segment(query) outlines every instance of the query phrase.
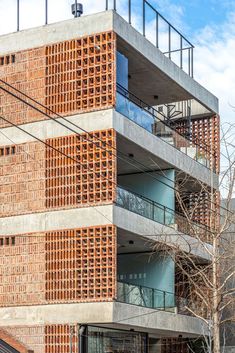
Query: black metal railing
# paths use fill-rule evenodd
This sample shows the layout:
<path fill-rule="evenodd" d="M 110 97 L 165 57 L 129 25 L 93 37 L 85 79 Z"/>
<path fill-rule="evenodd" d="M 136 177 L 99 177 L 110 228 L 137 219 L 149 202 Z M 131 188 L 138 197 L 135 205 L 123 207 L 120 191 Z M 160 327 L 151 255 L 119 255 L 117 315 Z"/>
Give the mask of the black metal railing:
<path fill-rule="evenodd" d="M 142 101 L 142 100 L 123 87 L 119 83 L 117 85 L 116 110 L 149 132 L 160 138 L 171 145 L 209 169 L 211 168 L 211 164 L 209 157 L 211 154 L 211 148 L 204 144 L 203 146 L 195 143 L 196 138 L 190 134 L 187 137 L 175 130 L 168 124 L 169 118 L 162 111 L 158 110 Z M 213 165 L 213 169 L 215 172 L 215 165 Z M 214 155 L 212 159 L 216 160 Z"/>
<path fill-rule="evenodd" d="M 122 15 L 121 7 L 125 9 L 126 15 L 123 15 L 128 21 L 132 25 L 138 30 L 169 58 L 171 60 L 175 62 L 180 68 L 188 73 L 192 78 L 194 74 L 193 64 L 194 58 L 194 47 L 192 43 L 163 16 L 156 9 L 148 0 L 142 0 L 137 2 L 133 0 L 126 0 L 126 3 L 115 0 L 110 1 L 106 0 L 106 10 L 112 9 L 121 15 Z M 136 23 L 136 19 L 141 13 L 142 23 L 138 25 Z"/>
<path fill-rule="evenodd" d="M 169 226 L 185 234 L 195 236 L 209 236 L 210 230 L 205 226 L 201 224 L 194 221 L 188 220 L 184 215 L 161 204 L 146 197 L 129 190 L 119 185 L 116 189 L 116 205 L 132 212 L 159 223 L 164 225 Z"/>
<path fill-rule="evenodd" d="M 184 308 L 188 306 L 188 300 L 185 298 L 179 297 L 173 293 L 137 284 L 130 283 L 126 282 L 118 281 L 117 284 L 117 301 L 129 304 L 141 306 L 154 309 L 159 310 L 170 312 L 184 314 L 188 312 Z"/>

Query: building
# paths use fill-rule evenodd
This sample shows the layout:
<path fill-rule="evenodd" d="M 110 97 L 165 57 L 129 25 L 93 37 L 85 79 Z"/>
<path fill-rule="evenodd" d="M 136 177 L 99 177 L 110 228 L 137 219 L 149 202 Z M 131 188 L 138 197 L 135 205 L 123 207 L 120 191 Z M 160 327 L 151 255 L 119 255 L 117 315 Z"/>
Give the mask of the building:
<path fill-rule="evenodd" d="M 0 126 L 0 187 L 1 191 L 0 216 L 0 351 L 20 353 L 27 352 L 41 353 L 104 352 L 188 352 L 187 343 L 207 332 L 204 323 L 184 310 L 186 298 L 172 258 L 162 250 L 152 251 L 164 233 L 167 237 L 169 245 L 178 242 L 181 237 L 191 244 L 194 240 L 176 197 L 176 190 L 180 189 L 189 210 L 194 209 L 193 218 L 205 230 L 209 225 L 207 188 L 218 189 L 219 157 L 219 123 L 217 98 L 193 79 L 193 46 L 180 35 L 180 48 L 174 49 L 172 37 L 173 27 L 169 24 L 168 53 L 164 54 L 158 47 L 159 31 L 154 45 L 147 38 L 147 20 L 141 34 L 114 10 L 107 11 L 6 35 L 0 37 Z M 195 255 L 199 261 L 208 261 L 207 254 L 195 247 Z M 200 310 L 200 301 L 195 298 L 190 303 Z M 174 53 L 179 54 L 179 66 L 173 60 Z M 200 207 L 193 206 L 200 195 Z"/>

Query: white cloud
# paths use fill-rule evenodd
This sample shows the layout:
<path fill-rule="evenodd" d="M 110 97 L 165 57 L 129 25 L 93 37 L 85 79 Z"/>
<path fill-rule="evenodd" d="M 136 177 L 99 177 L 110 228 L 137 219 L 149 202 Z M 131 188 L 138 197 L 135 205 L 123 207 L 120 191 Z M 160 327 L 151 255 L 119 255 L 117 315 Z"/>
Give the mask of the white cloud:
<path fill-rule="evenodd" d="M 20 28 L 23 29 L 39 26 L 45 24 L 45 0 L 20 0 Z M 16 31 L 17 25 L 17 9 L 16 5 L 18 0 L 0 0 L 0 34 L 10 33 Z M 62 20 L 72 18 L 71 9 L 71 4 L 74 3 L 74 0 L 48 0 L 48 17 L 49 23 L 56 22 Z M 84 5 L 84 14 L 88 14 L 103 11 L 105 10 L 105 1 L 101 0 L 96 1 L 92 0 L 81 1 Z"/>
<path fill-rule="evenodd" d="M 230 105 L 235 105 L 235 62 L 234 58 L 235 48 L 235 13 L 231 13 L 225 23 L 219 26 L 206 27 L 197 34 L 195 38 L 196 45 L 195 56 L 195 78 L 219 98 L 220 102 L 220 109 L 221 119 L 223 123 L 228 122 L 235 122 L 235 114 Z"/>

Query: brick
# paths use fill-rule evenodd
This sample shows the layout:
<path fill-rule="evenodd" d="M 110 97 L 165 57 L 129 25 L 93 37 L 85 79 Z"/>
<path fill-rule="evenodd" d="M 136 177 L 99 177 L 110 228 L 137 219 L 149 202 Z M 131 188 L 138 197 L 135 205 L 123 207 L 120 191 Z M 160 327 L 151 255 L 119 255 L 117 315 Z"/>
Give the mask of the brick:
<path fill-rule="evenodd" d="M 0 217 L 31 213 L 37 211 L 42 211 L 45 207 L 45 146 L 38 142 L 29 143 L 18 145 L 11 147 L 11 152 L 14 147 L 14 153 L 6 154 L 7 146 L 1 147 L 5 152 L 0 157 Z"/>
<path fill-rule="evenodd" d="M 62 152 L 69 155 L 79 163 L 64 156 L 48 147 L 46 149 L 46 204 L 47 208 L 55 208 L 67 206 L 86 206 L 92 204 L 101 204 L 113 202 L 115 198 L 116 168 L 116 157 L 114 152 L 116 147 L 116 135 L 114 129 L 98 131 L 87 134 L 75 135 L 60 138 L 48 139 L 47 143 Z"/>
<path fill-rule="evenodd" d="M 0 78 L 12 85 L 45 106 L 45 108 L 40 107 L 34 103 L 32 103 L 44 112 L 41 113 L 21 102 L 7 93 L 0 90 L 0 114 L 5 118 L 15 124 L 21 124 L 48 119 L 43 113 L 50 114 L 46 108 L 64 116 L 89 111 L 109 108 L 115 106 L 116 66 L 116 36 L 114 32 L 105 32 L 72 40 L 10 54 L 10 60 L 9 64 L 5 64 L 6 58 L 3 59 L 4 64 L 2 66 L 0 57 Z M 11 125 L 3 120 L 0 123 L 0 127 Z M 24 98 L 21 94 L 17 93 L 17 96 Z M 10 91 L 15 93 L 11 88 Z"/>
<path fill-rule="evenodd" d="M 4 327 L 4 337 L 8 337 L 13 342 L 17 342 L 18 345 L 16 346 L 18 349 L 24 345 L 26 350 L 19 350 L 20 353 L 70 353 L 70 342 L 72 343 L 72 352 L 78 352 L 78 326 L 72 323 L 67 324 L 59 325 L 53 325 L 21 326 L 12 326 Z M 1 331 L 0 336 L 1 338 Z"/>
<path fill-rule="evenodd" d="M 0 285 L 0 306 L 34 305 L 54 303 L 62 303 L 96 301 L 110 301 L 116 298 L 116 227 L 112 225 L 99 226 L 51 232 L 20 235 L 14 235 L 14 243 L 10 237 L 3 237 L 9 239 L 9 242 L 2 242 L 0 237 L 0 276 L 2 279 Z"/>

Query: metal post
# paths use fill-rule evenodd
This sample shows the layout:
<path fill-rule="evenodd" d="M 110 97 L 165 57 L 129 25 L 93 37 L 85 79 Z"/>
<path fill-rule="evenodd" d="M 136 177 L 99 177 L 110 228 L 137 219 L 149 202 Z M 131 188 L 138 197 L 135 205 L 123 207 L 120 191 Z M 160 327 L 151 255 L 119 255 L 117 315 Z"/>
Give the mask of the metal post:
<path fill-rule="evenodd" d="M 183 69 L 183 39 L 181 35 L 180 38 L 180 68 Z"/>
<path fill-rule="evenodd" d="M 194 62 L 193 63 L 194 60 L 194 55 L 193 57 L 194 53 L 194 49 L 192 46 L 191 51 L 191 76 L 193 79 L 194 75 L 194 66 L 193 68 Z"/>
<path fill-rule="evenodd" d="M 190 76 L 191 72 L 191 48 L 189 48 L 188 51 L 188 73 Z"/>
<path fill-rule="evenodd" d="M 164 226 L 166 223 L 166 206 L 164 206 Z"/>
<path fill-rule="evenodd" d="M 109 8 L 109 2 L 110 1 L 106 0 L 106 12 Z"/>
<path fill-rule="evenodd" d="M 131 24 L 131 14 L 132 16 L 131 11 L 131 0 L 129 0 L 128 4 L 129 10 L 129 24 Z"/>
<path fill-rule="evenodd" d="M 20 10 L 20 6 L 19 1 L 21 0 L 17 0 L 17 31 L 21 30 L 20 29 L 20 16 L 19 12 Z"/>
<path fill-rule="evenodd" d="M 77 10 L 78 10 L 77 1 L 78 0 L 75 0 L 75 17 L 78 17 Z"/>
<path fill-rule="evenodd" d="M 143 0 L 143 36 L 145 36 L 145 0 Z"/>
<path fill-rule="evenodd" d="M 166 308 L 166 294 L 164 290 L 163 295 L 164 303 L 163 301 L 164 308 L 164 312 Z"/>
<path fill-rule="evenodd" d="M 152 307 L 154 310 L 154 303 L 155 305 L 154 300 L 154 290 L 152 287 Z"/>
<path fill-rule="evenodd" d="M 48 22 L 48 0 L 45 0 L 45 23 L 47 26 Z"/>
<path fill-rule="evenodd" d="M 159 48 L 159 15 L 157 11 L 156 14 L 156 47 Z"/>
<path fill-rule="evenodd" d="M 83 325 L 80 325 L 78 334 L 79 334 L 78 340 L 79 342 L 79 353 L 87 353 L 87 326 Z"/>
<path fill-rule="evenodd" d="M 169 55 L 169 59 L 171 59 L 171 27 L 169 23 L 168 32 L 168 47 Z"/>
<path fill-rule="evenodd" d="M 116 0 L 114 0 L 113 2 L 114 6 L 113 4 L 114 10 L 115 12 L 117 9 L 116 4 Z"/>

